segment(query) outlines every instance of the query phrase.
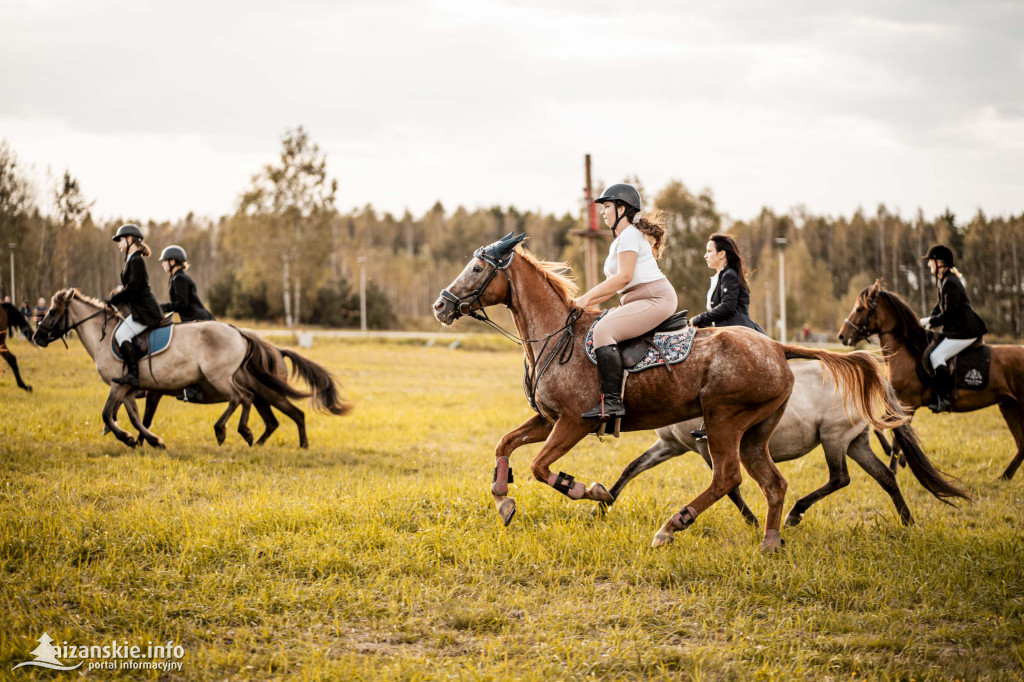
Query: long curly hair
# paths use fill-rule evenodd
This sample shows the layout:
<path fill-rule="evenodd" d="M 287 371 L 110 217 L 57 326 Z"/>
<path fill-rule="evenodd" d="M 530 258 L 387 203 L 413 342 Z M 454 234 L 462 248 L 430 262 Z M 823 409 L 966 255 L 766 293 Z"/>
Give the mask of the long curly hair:
<path fill-rule="evenodd" d="M 658 210 L 647 213 L 637 217 L 638 210 L 626 205 L 625 218 L 644 234 L 652 244 L 652 250 L 656 259 L 660 259 L 664 250 L 664 241 L 666 231 L 664 213 Z"/>

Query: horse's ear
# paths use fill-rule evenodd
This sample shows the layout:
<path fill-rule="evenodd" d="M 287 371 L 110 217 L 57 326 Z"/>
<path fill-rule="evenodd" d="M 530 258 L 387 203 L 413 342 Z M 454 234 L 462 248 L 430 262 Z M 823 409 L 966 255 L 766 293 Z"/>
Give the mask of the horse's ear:
<path fill-rule="evenodd" d="M 877 296 L 882 287 L 882 279 L 876 279 L 869 289 L 869 294 L 872 296 Z"/>

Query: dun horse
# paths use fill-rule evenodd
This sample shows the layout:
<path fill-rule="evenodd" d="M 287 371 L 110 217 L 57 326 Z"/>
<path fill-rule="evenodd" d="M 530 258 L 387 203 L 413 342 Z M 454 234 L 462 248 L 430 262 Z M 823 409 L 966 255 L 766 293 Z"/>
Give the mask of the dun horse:
<path fill-rule="evenodd" d="M 253 334 L 216 321 L 177 325 L 174 340 L 165 352 L 139 361 L 141 389 L 165 392 L 178 391 L 193 383 L 227 398 L 228 407 L 214 425 L 218 442 L 224 442 L 226 421 L 240 404 L 243 408 L 237 431 L 250 443 L 252 438 L 247 422 L 254 395 L 258 395 L 285 412 L 288 408 L 288 398 L 300 398 L 308 395 L 291 387 L 275 375 L 275 347 Z M 123 365 L 112 352 L 109 339 L 120 319 L 112 308 L 73 289 L 64 289 L 54 295 L 49 309 L 36 331 L 35 342 L 44 347 L 74 329 L 86 350 L 95 361 L 97 370 L 105 383 L 123 374 Z M 142 424 L 134 399 L 134 388 L 112 383 L 103 415 L 104 424 L 124 443 L 134 447 L 136 440 L 112 420 L 117 405 L 123 404 L 134 427 L 139 431 L 141 439 L 154 446 L 163 447 L 163 441 Z M 312 382 L 314 406 L 334 414 L 344 414 L 351 407 L 339 398 L 334 384 L 327 370 L 306 360 L 306 368 L 317 376 Z M 304 440 L 304 428 L 300 422 L 300 439 Z"/>
<path fill-rule="evenodd" d="M 862 291 L 840 330 L 839 340 L 846 345 L 853 346 L 873 335 L 878 335 L 891 383 L 901 403 L 907 407 L 912 415 L 920 406 L 929 404 L 931 389 L 920 380 L 917 369 L 928 341 L 927 334 L 914 311 L 897 295 L 884 289 L 878 279 L 872 286 Z M 997 404 L 1017 446 L 1017 451 L 1002 475 L 1005 480 L 1011 479 L 1024 459 L 1024 347 L 1013 345 L 991 345 L 991 359 L 989 381 L 984 390 L 955 390 L 953 398 L 953 412 L 969 412 Z"/>
<path fill-rule="evenodd" d="M 850 483 L 846 457 L 854 460 L 875 480 L 890 497 L 903 524 L 913 524 L 913 518 L 900 490 L 894 473 L 879 460 L 870 448 L 870 429 L 864 421 L 851 422 L 842 402 L 835 400 L 835 388 L 824 374 L 819 362 L 803 362 L 792 365 L 795 384 L 784 414 L 769 443 L 769 449 L 775 463 L 801 458 L 821 444 L 830 477 L 824 485 L 798 500 L 785 519 L 786 526 L 796 526 L 813 504 Z M 610 491 L 613 498 L 618 500 L 624 487 L 638 475 L 668 460 L 691 451 L 699 454 L 710 467 L 712 462 L 705 444 L 698 444 L 691 431 L 700 425 L 700 418 L 656 430 L 658 441 L 626 467 Z M 921 449 L 916 434 L 908 423 L 894 428 L 894 439 L 907 455 L 911 470 L 925 488 L 943 502 L 949 497 L 969 498 L 966 493 L 943 478 Z M 756 525 L 757 521 L 737 488 L 727 494 L 747 521 Z M 612 503 L 599 503 L 598 511 L 603 511 Z"/>
<path fill-rule="evenodd" d="M 29 392 L 33 391 L 32 387 L 23 381 L 15 356 L 6 345 L 6 339 L 10 328 L 18 328 L 24 332 L 27 337 L 31 338 L 32 332 L 28 322 L 18 309 L 6 302 L 0 305 L 0 354 L 12 369 L 18 387 Z"/>
<path fill-rule="evenodd" d="M 327 404 L 344 404 L 326 396 L 334 390 L 332 378 L 321 367 L 292 350 L 273 347 L 271 358 L 273 365 L 273 375 L 287 384 L 288 372 L 283 358 L 288 358 L 292 363 L 292 377 L 301 377 L 311 389 L 314 408 L 334 414 Z M 271 388 L 258 384 L 252 398 L 252 404 L 264 423 L 264 431 L 255 442 L 256 447 L 263 445 L 278 428 L 279 422 L 272 411 L 270 400 L 263 397 L 262 392 L 273 392 Z M 306 430 L 304 412 L 282 395 L 278 397 L 271 396 L 274 405 L 296 423 L 300 447 L 305 448 L 309 446 Z M 142 422 L 147 429 L 151 427 L 161 399 L 166 395 L 180 395 L 180 391 L 170 392 L 147 391 Z M 208 385 L 202 390 L 204 398 L 200 404 L 215 404 L 227 402 L 227 397 L 216 392 L 212 386 Z M 254 444 L 251 433 L 240 432 L 250 446 Z M 225 436 L 224 432 L 217 432 L 218 441 L 222 443 Z M 115 408 L 115 422 L 117 412 Z"/>
<path fill-rule="evenodd" d="M 740 463 L 757 483 L 768 502 L 762 550 L 773 551 L 781 545 L 780 527 L 787 484 L 769 456 L 768 443 L 783 414 L 794 382 L 787 358 L 818 358 L 850 397 L 854 412 L 877 428 L 888 429 L 905 421 L 889 398 L 876 360 L 867 353 L 839 354 L 784 345 L 745 327 L 699 329 L 690 358 L 671 369 L 657 368 L 629 376 L 624 397 L 627 412 L 620 429 L 628 431 L 653 429 L 704 415 L 713 467 L 712 485 L 667 520 L 654 537 L 654 547 L 673 541 L 673 534 L 690 526 L 701 512 L 741 483 Z M 507 526 L 515 513 L 515 502 L 508 494 L 510 454 L 520 445 L 545 441 L 530 467 L 535 478 L 571 498 L 610 503 L 613 498 L 600 483 L 587 488 L 568 474 L 551 472 L 550 466 L 598 426 L 582 417 L 598 393 L 598 374 L 584 353 L 585 334 L 599 313 L 574 308 L 575 284 L 562 274 L 564 264 L 540 261 L 517 245 L 526 235 L 510 236 L 477 250 L 467 266 L 434 303 L 434 316 L 445 325 L 466 314 L 483 317 L 477 310 L 500 303 L 509 307 L 524 348 L 529 391 L 537 413 L 501 439 L 496 450 L 495 478 L 491 491 L 500 517 Z M 887 415 L 879 418 L 872 414 L 877 403 L 885 404 Z"/>

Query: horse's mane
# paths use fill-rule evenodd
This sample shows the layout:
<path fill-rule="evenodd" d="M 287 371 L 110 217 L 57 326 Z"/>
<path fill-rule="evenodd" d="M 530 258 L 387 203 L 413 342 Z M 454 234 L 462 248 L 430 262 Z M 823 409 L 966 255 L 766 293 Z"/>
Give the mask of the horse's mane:
<path fill-rule="evenodd" d="M 55 293 L 51 299 L 50 306 L 54 307 L 57 303 L 59 299 L 66 297 L 70 294 L 70 298 L 76 298 L 100 308 L 104 308 L 106 304 L 98 299 L 86 295 L 76 288 L 72 287 L 71 288 L 63 289 Z"/>
<path fill-rule="evenodd" d="M 572 307 L 579 287 L 566 273 L 571 269 L 567 263 L 541 260 L 521 245 L 516 247 L 516 252 L 523 260 L 536 268 L 562 299 L 568 307 Z"/>
<path fill-rule="evenodd" d="M 911 307 L 897 294 L 888 291 L 879 286 L 877 294 L 880 299 L 886 302 L 895 317 L 895 325 L 893 332 L 896 336 L 904 341 L 912 355 L 919 356 L 923 353 L 928 343 L 927 333 L 920 323 L 918 317 Z M 862 299 L 867 297 L 870 288 L 861 293 Z"/>

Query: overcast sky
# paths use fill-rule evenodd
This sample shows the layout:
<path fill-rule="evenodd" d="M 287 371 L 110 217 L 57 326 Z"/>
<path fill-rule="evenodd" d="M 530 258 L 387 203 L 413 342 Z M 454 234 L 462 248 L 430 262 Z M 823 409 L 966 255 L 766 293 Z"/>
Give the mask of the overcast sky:
<path fill-rule="evenodd" d="M 611 183 L 636 174 L 651 193 L 676 178 L 695 190 L 710 186 L 721 209 L 737 220 L 754 217 L 763 205 L 781 212 L 801 203 L 814 213 L 850 215 L 860 205 L 870 212 L 881 202 L 909 217 L 920 207 L 930 218 L 948 207 L 966 218 L 980 207 L 992 216 L 1024 213 L 1024 3 L 932 0 L 828 3 L 791 0 L 737 2 L 496 0 L 370 1 L 192 1 L 3 0 L 0 4 L 0 135 L 36 173 L 72 171 L 99 217 L 180 218 L 191 210 L 210 217 L 230 213 L 254 173 L 275 158 L 284 131 L 303 124 L 328 156 L 330 172 L 340 181 L 339 208 L 372 205 L 381 211 L 422 213 L 439 198 L 447 208 L 498 205 L 560 213 L 579 209 L 585 152 L 593 155 L 595 180 Z"/>

